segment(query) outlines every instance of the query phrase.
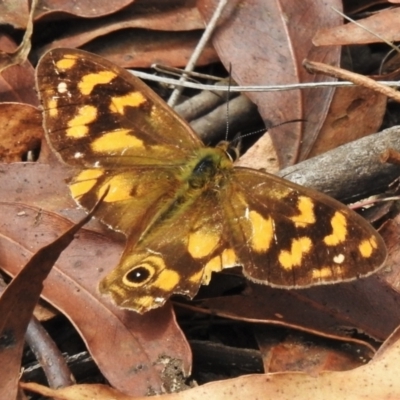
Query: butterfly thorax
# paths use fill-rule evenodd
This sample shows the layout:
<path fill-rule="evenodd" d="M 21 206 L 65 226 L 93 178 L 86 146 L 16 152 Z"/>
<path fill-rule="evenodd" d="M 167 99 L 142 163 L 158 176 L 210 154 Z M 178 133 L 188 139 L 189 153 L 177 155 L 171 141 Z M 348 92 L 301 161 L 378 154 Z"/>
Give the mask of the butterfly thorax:
<path fill-rule="evenodd" d="M 170 219 L 179 217 L 179 215 L 185 215 L 187 209 L 200 202 L 204 199 L 208 199 L 212 196 L 218 196 L 225 185 L 229 183 L 229 178 L 233 165 L 232 160 L 222 147 L 215 148 L 203 147 L 197 150 L 186 164 L 182 166 L 179 178 L 180 183 L 179 188 L 166 204 L 154 214 L 152 220 L 147 222 L 147 229 L 143 231 L 135 247 L 140 245 L 148 240 L 148 238 L 158 231 L 160 226 L 167 226 Z"/>
<path fill-rule="evenodd" d="M 227 172 L 233 168 L 232 162 L 228 154 L 220 147 L 215 148 L 201 148 L 192 160 L 185 168 L 184 178 L 187 184 L 187 190 L 192 191 L 200 190 L 206 187 L 210 188 L 213 186 L 220 187 Z"/>

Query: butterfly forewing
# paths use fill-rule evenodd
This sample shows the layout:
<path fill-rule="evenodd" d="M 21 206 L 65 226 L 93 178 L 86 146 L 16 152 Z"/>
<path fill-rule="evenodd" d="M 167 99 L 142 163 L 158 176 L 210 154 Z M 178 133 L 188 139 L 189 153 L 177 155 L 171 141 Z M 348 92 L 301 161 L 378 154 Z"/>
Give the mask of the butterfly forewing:
<path fill-rule="evenodd" d="M 56 49 L 47 53 L 40 61 L 37 68 L 37 87 L 43 106 L 46 133 L 51 146 L 64 162 L 73 165 L 119 168 L 134 165 L 158 165 L 165 166 L 184 162 L 192 150 L 203 145 L 191 129 L 177 114 L 170 112 L 170 108 L 142 82 L 128 72 L 101 58 L 81 51 L 69 49 Z"/>

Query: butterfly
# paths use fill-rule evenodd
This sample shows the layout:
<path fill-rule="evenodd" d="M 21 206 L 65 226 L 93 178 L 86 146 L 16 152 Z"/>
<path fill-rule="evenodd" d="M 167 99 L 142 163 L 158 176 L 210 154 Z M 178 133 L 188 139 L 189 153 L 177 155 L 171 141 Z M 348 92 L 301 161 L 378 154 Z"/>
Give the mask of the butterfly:
<path fill-rule="evenodd" d="M 193 299 L 201 285 L 209 284 L 212 273 L 240 265 L 245 276 L 252 281 L 280 288 L 299 288 L 351 280 L 371 274 L 382 266 L 386 258 L 386 247 L 380 235 L 361 217 L 339 202 L 323 194 L 258 170 L 234 166 L 229 143 L 221 142 L 216 148 L 206 147 L 187 124 L 146 85 L 127 71 L 98 56 L 75 49 L 54 49 L 44 54 L 37 67 L 37 87 L 43 110 L 44 126 L 49 144 L 61 161 L 80 169 L 69 183 L 71 195 L 81 207 L 90 210 L 102 195 L 109 189 L 95 216 L 113 229 L 126 234 L 126 247 L 119 263 L 99 284 L 100 293 L 109 294 L 118 306 L 141 313 L 163 305 L 172 294 L 181 294 Z"/>

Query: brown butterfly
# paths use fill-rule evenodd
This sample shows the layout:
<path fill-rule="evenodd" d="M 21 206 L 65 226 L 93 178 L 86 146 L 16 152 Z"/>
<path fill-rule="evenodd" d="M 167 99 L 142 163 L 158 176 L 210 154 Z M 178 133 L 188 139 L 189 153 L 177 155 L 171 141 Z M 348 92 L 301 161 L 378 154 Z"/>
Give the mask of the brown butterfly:
<path fill-rule="evenodd" d="M 362 218 L 334 199 L 264 172 L 234 166 L 225 142 L 215 148 L 205 147 L 188 125 L 147 86 L 128 72 L 100 57 L 74 49 L 54 49 L 45 54 L 37 66 L 37 88 L 43 105 L 44 123 L 48 141 L 61 160 L 82 169 L 69 184 L 73 198 L 89 211 L 108 187 L 108 192 L 95 215 L 115 230 L 123 232 L 127 238 L 126 248 L 119 264 L 100 284 L 100 292 L 110 294 L 117 305 L 142 313 L 162 305 L 173 294 L 182 294 L 192 298 L 202 284 L 209 284 L 212 272 L 240 265 L 245 276 L 253 281 L 283 288 L 297 288 L 351 280 L 371 274 L 384 264 L 386 256 L 385 244 L 377 232 Z"/>

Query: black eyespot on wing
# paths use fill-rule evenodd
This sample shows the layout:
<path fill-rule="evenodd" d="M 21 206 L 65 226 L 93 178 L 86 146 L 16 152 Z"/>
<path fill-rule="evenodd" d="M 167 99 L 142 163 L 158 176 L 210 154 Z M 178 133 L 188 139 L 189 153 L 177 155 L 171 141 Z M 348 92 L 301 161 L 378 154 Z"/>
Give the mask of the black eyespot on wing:
<path fill-rule="evenodd" d="M 141 266 L 137 267 L 136 267 L 128 272 L 125 276 L 125 279 L 134 284 L 140 284 L 146 282 L 150 277 L 150 272 L 146 267 Z"/>

